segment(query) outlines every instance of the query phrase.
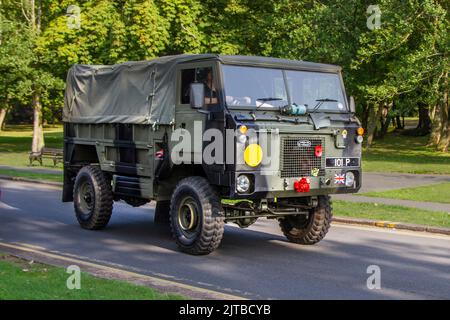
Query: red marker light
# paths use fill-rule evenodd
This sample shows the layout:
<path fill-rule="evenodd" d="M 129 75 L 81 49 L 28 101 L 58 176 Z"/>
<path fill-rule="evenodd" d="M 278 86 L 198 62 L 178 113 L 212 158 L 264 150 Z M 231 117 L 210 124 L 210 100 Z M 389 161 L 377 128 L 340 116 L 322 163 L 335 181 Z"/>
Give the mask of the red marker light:
<path fill-rule="evenodd" d="M 299 193 L 304 193 L 309 192 L 310 188 L 310 182 L 308 178 L 302 177 L 299 181 L 295 181 L 294 184 L 294 190 Z"/>
<path fill-rule="evenodd" d="M 316 157 L 321 157 L 323 153 L 323 149 L 321 145 L 316 145 L 318 146 L 315 146 L 314 152 Z"/>

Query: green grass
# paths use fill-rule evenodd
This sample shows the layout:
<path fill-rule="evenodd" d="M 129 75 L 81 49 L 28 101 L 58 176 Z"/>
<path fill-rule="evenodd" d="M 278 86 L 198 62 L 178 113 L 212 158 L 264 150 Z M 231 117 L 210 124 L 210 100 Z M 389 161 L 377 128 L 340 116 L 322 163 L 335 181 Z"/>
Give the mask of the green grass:
<path fill-rule="evenodd" d="M 336 216 L 359 218 L 397 222 L 425 225 L 450 228 L 450 213 L 444 212 L 424 210 L 420 209 L 393 205 L 388 205 L 372 203 L 360 203 L 336 200 L 333 203 L 333 214 Z"/>
<path fill-rule="evenodd" d="M 429 137 L 415 137 L 405 136 L 394 132 L 386 135 L 385 139 L 375 140 L 372 146 L 368 151 L 364 151 L 362 161 L 363 171 L 386 172 L 414 173 L 423 174 L 450 174 L 450 153 L 437 152 L 432 148 L 426 146 Z"/>
<path fill-rule="evenodd" d="M 429 202 L 450 203 L 450 183 L 439 183 L 441 184 L 436 184 L 416 187 L 376 192 L 371 192 L 360 194 L 358 194 L 363 196 L 378 197 L 409 200 L 418 201 Z"/>
<path fill-rule="evenodd" d="M 97 278 L 85 273 L 81 273 L 81 289 L 77 290 L 69 290 L 66 286 L 66 281 L 70 275 L 66 273 L 64 268 L 50 266 L 38 263 L 32 263 L 4 254 L 0 254 L 0 300 L 18 299 L 23 300 L 56 300 L 65 299 L 76 300 L 80 299 L 93 300 L 112 300 L 110 299 L 131 300 L 141 299 L 150 300 L 164 300 L 187 299 L 178 295 L 160 293 L 151 288 L 122 281 Z"/>
<path fill-rule="evenodd" d="M 29 152 L 31 151 L 32 131 L 31 126 L 17 125 L 12 126 L 7 126 L 5 130 L 0 133 L 0 164 L 21 167 L 29 166 Z M 44 134 L 45 146 L 52 148 L 63 148 L 63 128 L 59 124 L 54 126 L 46 126 L 44 129 Z M 50 159 L 44 159 L 42 167 L 53 168 L 53 161 Z M 62 164 L 57 164 L 56 169 L 62 169 Z M 33 162 L 33 166 L 41 167 L 37 162 Z"/>
<path fill-rule="evenodd" d="M 63 175 L 61 174 L 47 174 L 41 173 L 27 172 L 15 170 L 4 169 L 0 169 L 0 175 L 8 176 L 13 177 L 18 177 L 32 179 L 38 180 L 42 180 L 58 182 L 62 182 L 63 180 Z"/>

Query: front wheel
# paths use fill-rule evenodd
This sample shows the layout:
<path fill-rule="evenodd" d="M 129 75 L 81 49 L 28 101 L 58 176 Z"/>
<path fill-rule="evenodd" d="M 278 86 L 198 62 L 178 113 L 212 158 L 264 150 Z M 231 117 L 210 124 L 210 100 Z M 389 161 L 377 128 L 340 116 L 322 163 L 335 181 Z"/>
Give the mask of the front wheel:
<path fill-rule="evenodd" d="M 224 228 L 224 215 L 219 196 L 205 178 L 196 176 L 186 178 L 180 181 L 176 187 L 171 199 L 170 210 L 170 223 L 173 236 L 179 248 L 184 252 L 195 255 L 209 254 L 219 246 L 223 236 Z"/>
<path fill-rule="evenodd" d="M 318 206 L 310 210 L 308 217 L 304 215 L 286 216 L 280 220 L 280 226 L 282 231 L 289 241 L 300 244 L 309 245 L 315 244 L 324 238 L 330 228 L 332 217 L 331 201 L 329 196 L 319 196 L 318 201 Z"/>

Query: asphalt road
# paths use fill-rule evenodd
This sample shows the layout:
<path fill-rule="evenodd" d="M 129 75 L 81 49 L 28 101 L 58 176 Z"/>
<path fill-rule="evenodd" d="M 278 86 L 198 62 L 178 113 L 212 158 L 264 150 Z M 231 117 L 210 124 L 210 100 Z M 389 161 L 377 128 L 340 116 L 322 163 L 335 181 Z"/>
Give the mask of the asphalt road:
<path fill-rule="evenodd" d="M 43 247 L 50 251 L 73 255 L 90 261 L 115 266 L 150 275 L 250 298 L 277 299 L 436 299 L 450 299 L 450 237 L 411 233 L 373 228 L 354 227 L 335 224 L 322 242 L 314 246 L 300 246 L 287 242 L 280 232 L 276 222 L 262 219 L 248 229 L 242 230 L 231 225 L 226 227 L 224 239 L 220 248 L 209 256 L 192 256 L 179 253 L 167 227 L 153 224 L 153 207 L 132 208 L 122 203 L 116 203 L 113 216 L 108 227 L 102 231 L 89 231 L 81 229 L 76 222 L 71 203 L 60 203 L 60 192 L 57 188 L 40 185 L 0 180 L 1 197 L 0 208 L 0 242 L 21 243 Z M 368 289 L 366 283 L 368 277 L 367 268 L 371 265 L 378 265 L 381 271 L 381 289 Z"/>

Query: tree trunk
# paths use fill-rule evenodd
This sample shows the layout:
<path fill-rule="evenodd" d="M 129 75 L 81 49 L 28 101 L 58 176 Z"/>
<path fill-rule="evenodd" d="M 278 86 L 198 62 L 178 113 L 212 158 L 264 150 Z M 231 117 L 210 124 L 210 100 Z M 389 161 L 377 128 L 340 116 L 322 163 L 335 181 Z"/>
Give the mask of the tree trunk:
<path fill-rule="evenodd" d="M 441 138 L 437 146 L 437 150 L 445 152 L 447 153 L 450 142 L 450 114 L 449 116 L 450 111 L 450 107 L 448 103 L 448 91 L 445 91 L 444 93 L 441 110 L 441 124 L 442 122 L 441 131 Z"/>
<path fill-rule="evenodd" d="M 1 108 L 0 111 L 0 133 L 4 128 L 5 120 L 7 113 L 7 108 Z"/>
<path fill-rule="evenodd" d="M 431 132 L 427 146 L 437 146 L 439 143 L 441 136 L 441 129 L 442 125 L 441 118 L 441 107 L 440 103 L 438 103 L 433 107 L 432 114 Z"/>
<path fill-rule="evenodd" d="M 393 107 L 393 102 L 384 107 L 383 108 L 380 120 L 381 125 L 378 137 L 381 138 L 382 138 L 387 134 L 392 118 L 391 112 L 390 111 Z"/>
<path fill-rule="evenodd" d="M 40 152 L 44 145 L 44 139 L 42 121 L 42 107 L 40 99 L 40 94 L 34 92 L 32 97 L 33 119 L 33 129 L 32 148 L 32 152 Z"/>
<path fill-rule="evenodd" d="M 395 118 L 395 123 L 396 129 L 404 129 L 404 125 L 403 127 L 400 115 L 396 115 Z"/>
<path fill-rule="evenodd" d="M 419 119 L 418 124 L 416 128 L 418 136 L 419 135 L 426 135 L 430 133 L 431 129 L 431 121 L 429 108 L 425 106 L 419 106 Z"/>
<path fill-rule="evenodd" d="M 371 109 L 371 115 L 369 118 L 367 139 L 366 148 L 369 149 L 373 141 L 374 136 L 378 120 L 381 116 L 383 109 L 383 105 L 381 102 L 378 106 L 378 109 L 375 113 L 375 109 L 376 105 L 372 108 Z"/>

